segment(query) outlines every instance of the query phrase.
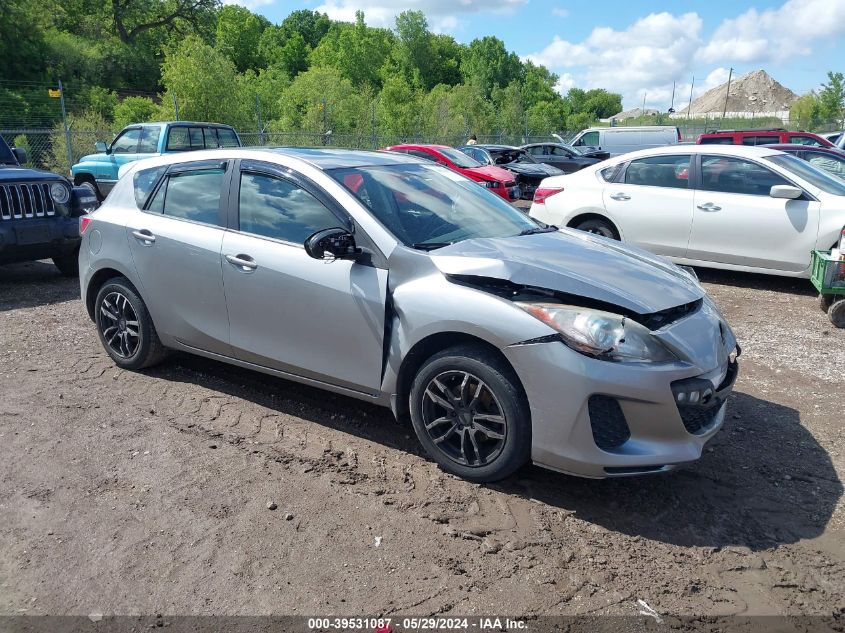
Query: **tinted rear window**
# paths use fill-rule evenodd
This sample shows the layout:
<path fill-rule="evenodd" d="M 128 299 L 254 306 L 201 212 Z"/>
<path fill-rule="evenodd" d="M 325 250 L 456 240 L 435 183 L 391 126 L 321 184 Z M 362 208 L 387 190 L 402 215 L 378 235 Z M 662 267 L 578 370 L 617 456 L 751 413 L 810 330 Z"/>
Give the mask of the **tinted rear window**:
<path fill-rule="evenodd" d="M 699 144 L 718 144 L 729 145 L 733 144 L 733 138 L 729 136 L 722 136 L 718 137 L 704 137 L 700 139 Z"/>

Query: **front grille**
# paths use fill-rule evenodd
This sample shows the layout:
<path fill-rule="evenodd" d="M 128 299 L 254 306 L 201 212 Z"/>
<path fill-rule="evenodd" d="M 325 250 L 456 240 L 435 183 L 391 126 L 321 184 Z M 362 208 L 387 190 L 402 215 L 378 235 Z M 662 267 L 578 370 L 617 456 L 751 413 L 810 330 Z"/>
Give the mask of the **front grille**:
<path fill-rule="evenodd" d="M 53 216 L 55 212 L 55 206 L 49 191 L 50 183 L 22 183 L 18 184 L 6 184 L 0 185 L 0 220 L 9 220 Z"/>
<path fill-rule="evenodd" d="M 600 449 L 608 451 L 618 448 L 630 438 L 630 431 L 623 412 L 617 399 L 602 395 L 594 395 L 589 398 L 588 409 L 593 437 L 596 444 Z"/>

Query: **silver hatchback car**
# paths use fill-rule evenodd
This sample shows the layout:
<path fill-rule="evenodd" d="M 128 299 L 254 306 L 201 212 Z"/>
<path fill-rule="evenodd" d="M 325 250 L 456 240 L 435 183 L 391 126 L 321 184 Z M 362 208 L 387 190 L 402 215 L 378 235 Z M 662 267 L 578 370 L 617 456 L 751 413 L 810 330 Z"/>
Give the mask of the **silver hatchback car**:
<path fill-rule="evenodd" d="M 118 366 L 128 369 L 148 368 L 173 348 L 388 406 L 398 418 L 409 414 L 417 435 L 429 455 L 445 470 L 477 482 L 504 478 L 527 462 L 589 478 L 664 471 L 695 459 L 724 422 L 726 400 L 736 379 L 738 349 L 734 334 L 692 274 L 645 252 L 603 238 L 540 224 L 474 182 L 439 166 L 400 154 L 317 149 L 252 150 L 223 149 L 147 159 L 130 165 L 102 207 L 81 220 L 80 276 L 82 297 L 104 347 Z"/>

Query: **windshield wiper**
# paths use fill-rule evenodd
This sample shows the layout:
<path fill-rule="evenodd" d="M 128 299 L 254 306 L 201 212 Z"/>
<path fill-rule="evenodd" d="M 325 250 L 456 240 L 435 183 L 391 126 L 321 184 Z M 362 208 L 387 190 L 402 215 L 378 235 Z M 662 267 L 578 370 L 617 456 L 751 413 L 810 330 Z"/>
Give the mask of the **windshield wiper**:
<path fill-rule="evenodd" d="M 412 248 L 416 249 L 429 251 L 441 248 L 452 245 L 455 242 L 424 242 L 422 243 L 416 243 L 412 244 Z"/>
<path fill-rule="evenodd" d="M 551 225 L 546 225 L 541 227 L 535 227 L 523 230 L 519 234 L 519 236 L 529 235 L 543 233 L 555 232 L 559 230 L 557 226 Z"/>

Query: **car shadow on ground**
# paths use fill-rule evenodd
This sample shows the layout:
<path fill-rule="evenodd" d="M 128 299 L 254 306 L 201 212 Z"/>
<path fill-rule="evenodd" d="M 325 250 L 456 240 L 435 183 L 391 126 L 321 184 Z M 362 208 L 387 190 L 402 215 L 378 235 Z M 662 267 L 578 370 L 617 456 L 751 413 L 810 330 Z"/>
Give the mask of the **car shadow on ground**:
<path fill-rule="evenodd" d="M 736 391 L 730 398 L 726 424 L 708 446 L 700 461 L 668 474 L 591 481 L 530 466 L 506 480 L 489 486 L 499 491 L 538 501 L 610 530 L 682 546 L 744 546 L 757 550 L 822 535 L 844 490 L 827 453 L 801 423 L 798 411 Z M 309 421 L 415 455 L 424 455 L 409 423 L 397 422 L 387 409 L 311 387 L 192 356 L 180 354 L 149 373 L 166 380 L 194 383 Z"/>
<path fill-rule="evenodd" d="M 809 279 L 778 276 L 755 273 L 749 273 L 707 268 L 694 268 L 701 283 L 710 283 L 741 288 L 810 296 L 817 295 L 818 291 L 814 288 Z"/>
<path fill-rule="evenodd" d="M 79 279 L 63 277 L 52 263 L 44 261 L 35 261 L 25 263 L 0 265 L 0 312 L 11 310 L 65 302 L 80 298 Z"/>

